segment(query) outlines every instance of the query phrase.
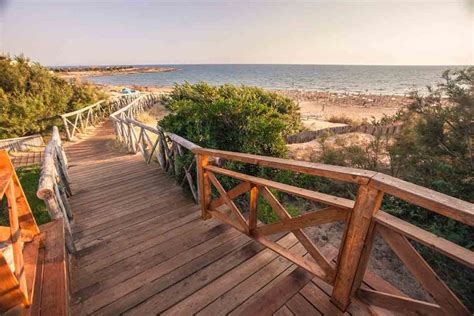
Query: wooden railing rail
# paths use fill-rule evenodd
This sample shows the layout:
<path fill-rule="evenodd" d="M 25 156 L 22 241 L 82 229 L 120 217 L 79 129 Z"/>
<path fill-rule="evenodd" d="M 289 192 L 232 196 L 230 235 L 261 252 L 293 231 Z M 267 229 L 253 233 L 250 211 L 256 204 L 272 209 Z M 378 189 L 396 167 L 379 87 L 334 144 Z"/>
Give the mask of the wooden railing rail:
<path fill-rule="evenodd" d="M 0 139 L 0 149 L 4 149 L 9 152 L 14 151 L 26 151 L 44 146 L 44 142 L 42 136 L 38 134 L 34 135 L 21 137 L 5 139 Z"/>
<path fill-rule="evenodd" d="M 428 315 L 469 315 L 469 311 L 419 254 L 408 239 L 414 240 L 459 262 L 470 268 L 474 268 L 474 253 L 471 251 L 388 214 L 380 210 L 384 194 L 388 194 L 413 204 L 472 226 L 474 222 L 474 205 L 469 203 L 378 172 L 284 159 L 201 148 L 194 148 L 198 163 L 198 183 L 202 216 L 205 219 L 212 217 L 222 220 L 333 286 L 331 300 L 343 310 L 347 309 L 352 297 L 356 296 L 367 303 L 398 312 L 412 312 Z M 361 287 L 366 270 L 376 231 L 379 233 L 435 302 L 428 302 L 368 289 Z M 357 197 L 354 201 L 224 169 L 210 163 L 216 158 L 231 160 L 251 164 L 312 175 L 359 185 Z M 344 220 L 346 224 L 343 239 L 336 263 L 329 261 L 320 250 L 302 230 L 305 227 Z M 294 217 L 291 216 L 273 194 L 270 189 L 279 191 L 327 205 L 324 209 Z M 310 259 L 296 255 L 268 239 L 268 235 L 291 231 L 308 251 Z M 258 194 L 262 196 L 280 218 L 278 222 L 271 224 L 258 224 L 257 219 L 258 212 L 256 203 Z M 249 191 L 248 218 L 247 220 L 233 199 Z M 226 191 L 216 176 L 218 174 L 240 180 L 240 184 L 230 190 Z M 219 193 L 219 197 L 212 199 L 211 186 Z"/>
<path fill-rule="evenodd" d="M 138 121 L 135 119 L 138 114 L 146 110 L 161 99 L 161 94 L 150 94 L 141 97 L 125 107 L 114 113 L 110 117 L 114 124 L 116 136 L 118 140 L 126 145 L 130 153 L 140 153 L 148 164 L 155 158 L 162 169 L 176 176 L 178 182 L 181 185 L 187 184 L 192 194 L 195 201 L 198 201 L 198 191 L 195 185 L 196 174 L 193 171 L 196 165 L 195 156 L 188 164 L 182 164 L 185 154 L 185 150 L 191 153 L 193 149 L 201 147 L 177 135 L 163 131 L 160 127 L 155 128 Z M 177 177 L 182 175 L 182 179 Z"/>
<path fill-rule="evenodd" d="M 70 141 L 74 139 L 77 133 L 84 133 L 89 126 L 94 126 L 98 123 L 104 120 L 112 113 L 124 107 L 140 96 L 140 93 L 135 93 L 131 94 L 113 97 L 108 100 L 102 100 L 86 107 L 75 111 L 63 114 L 61 116 L 68 140 Z"/>
<path fill-rule="evenodd" d="M 67 158 L 62 145 L 58 128 L 54 125 L 51 139 L 45 149 L 40 179 L 37 191 L 37 196 L 45 202 L 49 214 L 52 219 L 60 219 L 64 221 L 66 245 L 69 252 L 74 254 L 75 250 L 69 221 L 73 220 L 73 214 L 70 207 L 68 199 L 72 194 L 70 186 L 70 180 L 68 170 Z"/>
<path fill-rule="evenodd" d="M 4 312 L 10 308 L 19 304 L 24 304 L 27 308 L 31 303 L 31 295 L 32 289 L 28 287 L 25 271 L 25 267 L 23 255 L 22 243 L 32 241 L 40 232 L 32 213 L 14 168 L 8 156 L 7 150 L 0 150 L 0 202 L 5 196 L 8 204 L 8 215 L 10 226 L 6 227 L 0 226 L 0 243 L 7 242 L 11 242 L 13 253 L 14 270 L 11 270 L 4 255 L 0 250 L 0 312 Z"/>

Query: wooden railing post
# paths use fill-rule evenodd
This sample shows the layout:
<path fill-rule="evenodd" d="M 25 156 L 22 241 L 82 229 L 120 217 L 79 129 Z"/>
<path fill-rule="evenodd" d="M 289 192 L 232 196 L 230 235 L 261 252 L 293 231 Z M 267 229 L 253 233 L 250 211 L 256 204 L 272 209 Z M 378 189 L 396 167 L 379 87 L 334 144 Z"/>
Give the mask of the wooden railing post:
<path fill-rule="evenodd" d="M 359 266 L 367 264 L 364 253 L 364 246 L 371 240 L 367 240 L 368 235 L 371 239 L 373 234 L 369 234 L 373 216 L 380 208 L 383 196 L 383 192 L 366 185 L 361 185 L 359 188 L 357 198 L 346 227 L 345 236 L 340 252 L 333 291 L 331 301 L 344 311 L 345 311 L 350 303 L 351 297 L 355 286 L 358 286 L 357 275 L 360 275 L 362 267 L 365 273 L 365 267 Z"/>
<path fill-rule="evenodd" d="M 201 209 L 201 215 L 202 219 L 208 219 L 212 216 L 207 212 L 209 205 L 211 201 L 211 189 L 209 180 L 208 175 L 204 168 L 206 166 L 209 164 L 209 157 L 205 155 L 197 154 L 197 162 L 198 186 L 199 198 Z"/>
<path fill-rule="evenodd" d="M 257 186 L 252 186 L 251 191 L 250 189 L 249 206 L 249 218 L 248 223 L 249 221 L 249 233 L 252 234 L 253 232 L 257 227 L 257 214 L 258 194 L 258 190 Z"/>
<path fill-rule="evenodd" d="M 11 234 L 11 238 L 13 250 L 13 255 L 15 270 L 15 275 L 19 283 L 20 289 L 24 295 L 24 299 L 23 303 L 27 306 L 29 306 L 30 302 L 28 298 L 28 292 L 25 273 L 24 270 L 24 262 L 23 258 L 22 247 L 20 243 L 20 226 L 18 217 L 17 202 L 14 184 L 11 179 L 7 191 L 7 196 L 9 211 L 9 217 Z"/>
<path fill-rule="evenodd" d="M 68 141 L 71 141 L 72 138 L 69 128 L 67 121 L 68 120 L 64 117 L 62 117 L 63 122 L 67 137 Z"/>
<path fill-rule="evenodd" d="M 134 132 L 133 127 L 131 123 L 127 123 L 128 132 L 129 142 L 129 152 L 132 153 L 136 153 L 135 147 L 136 147 L 134 138 L 133 136 Z"/>

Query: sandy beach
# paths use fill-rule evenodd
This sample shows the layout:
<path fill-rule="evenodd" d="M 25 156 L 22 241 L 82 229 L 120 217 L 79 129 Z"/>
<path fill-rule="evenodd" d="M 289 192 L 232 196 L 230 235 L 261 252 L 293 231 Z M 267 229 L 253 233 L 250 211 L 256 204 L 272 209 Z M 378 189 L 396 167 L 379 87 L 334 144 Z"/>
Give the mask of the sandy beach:
<path fill-rule="evenodd" d="M 373 119 L 379 120 L 386 115 L 390 116 L 396 114 L 399 109 L 410 102 L 408 97 L 402 96 L 388 95 L 355 94 L 343 93 L 293 90 L 270 90 L 295 100 L 299 105 L 303 124 L 306 129 L 315 130 L 338 126 L 343 126 L 347 124 L 331 121 L 346 118 L 356 123 L 360 124 L 365 123 L 370 124 Z M 128 85 L 132 89 L 149 92 L 159 92 L 168 93 L 174 88 L 170 86 L 148 86 Z M 123 86 L 103 85 L 98 85 L 105 90 L 111 92 L 120 92 Z"/>

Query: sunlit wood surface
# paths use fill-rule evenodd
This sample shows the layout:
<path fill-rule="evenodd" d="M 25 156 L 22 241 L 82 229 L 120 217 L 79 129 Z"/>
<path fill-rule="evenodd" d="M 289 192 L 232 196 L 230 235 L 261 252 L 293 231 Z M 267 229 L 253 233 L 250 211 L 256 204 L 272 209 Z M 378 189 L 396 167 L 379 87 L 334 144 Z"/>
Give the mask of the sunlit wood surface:
<path fill-rule="evenodd" d="M 84 139 L 67 145 L 73 193 L 71 203 L 75 216 L 72 228 L 78 254 L 71 268 L 72 315 L 100 314 L 111 315 L 147 315 L 160 313 L 182 315 L 197 313 L 204 315 L 239 314 L 315 315 L 343 313 L 329 301 L 332 287 L 226 224 L 214 219 L 202 221 L 200 207 L 167 175 L 154 164 L 147 165 L 139 155 L 131 155 L 121 150 L 114 142 L 113 129 L 107 124 L 88 133 Z M 297 255 L 306 256 L 306 250 L 293 234 L 277 235 L 270 238 Z M 354 300 L 346 314 L 363 315 L 383 311 Z M 401 295 L 376 276 L 371 275 L 367 288 L 387 291 Z M 321 249 L 327 259 L 335 260 L 338 251 L 329 245 Z"/>

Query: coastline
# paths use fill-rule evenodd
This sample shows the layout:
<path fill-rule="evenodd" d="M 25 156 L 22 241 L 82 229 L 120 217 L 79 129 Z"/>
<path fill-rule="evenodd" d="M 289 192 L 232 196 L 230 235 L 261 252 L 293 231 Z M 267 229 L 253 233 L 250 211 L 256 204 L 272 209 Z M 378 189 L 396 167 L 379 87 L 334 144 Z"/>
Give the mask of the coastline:
<path fill-rule="evenodd" d="M 382 95 L 355 93 L 345 93 L 321 91 L 285 90 L 277 90 L 271 89 L 270 91 L 277 93 L 290 98 L 299 104 L 302 120 L 304 127 L 310 130 L 316 130 L 329 127 L 341 126 L 346 125 L 349 120 L 357 124 L 370 123 L 373 119 L 380 120 L 386 115 L 390 116 L 396 114 L 399 109 L 410 102 L 409 98 L 405 96 L 389 95 Z M 127 85 L 127 87 L 137 90 L 149 92 L 161 92 L 165 93 L 169 92 L 174 88 L 171 86 L 155 86 Z M 100 84 L 93 84 L 111 93 L 119 93 L 124 86 Z"/>
<path fill-rule="evenodd" d="M 172 72 L 179 70 L 176 68 L 150 67 L 116 66 L 118 67 L 71 67 L 55 69 L 50 70 L 57 75 L 64 79 L 68 79 L 84 77 L 110 76 L 125 75 L 143 73 L 149 73 Z"/>

